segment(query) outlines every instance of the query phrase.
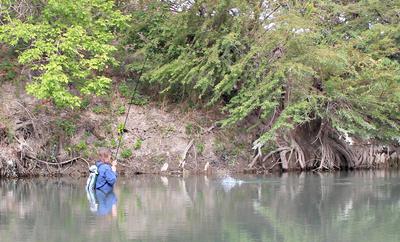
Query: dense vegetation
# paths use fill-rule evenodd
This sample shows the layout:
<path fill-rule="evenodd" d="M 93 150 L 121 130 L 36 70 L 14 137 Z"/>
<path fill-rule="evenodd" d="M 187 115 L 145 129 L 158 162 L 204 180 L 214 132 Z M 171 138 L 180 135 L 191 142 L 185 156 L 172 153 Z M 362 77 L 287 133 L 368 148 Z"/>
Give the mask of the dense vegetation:
<path fill-rule="evenodd" d="M 118 70 L 127 76 L 140 72 L 145 64 L 141 81 L 158 95 L 162 95 L 175 102 L 184 101 L 200 105 L 206 104 L 226 111 L 226 118 L 220 122 L 224 126 L 246 124 L 256 135 L 253 147 L 257 152 L 251 166 L 271 167 L 280 164 L 283 169 L 303 168 L 369 167 L 388 160 L 394 148 L 398 147 L 400 132 L 400 2 L 395 0 L 331 1 L 241 1 L 237 0 L 161 1 L 124 1 L 90 0 L 68 1 L 36 0 L 24 1 L 2 0 L 0 11 L 0 41 L 14 47 L 18 51 L 19 62 L 32 70 L 33 81 L 28 87 L 28 92 L 39 98 L 52 100 L 56 105 L 73 107 L 78 106 L 85 95 L 104 94 L 111 84 L 111 78 L 104 73 L 114 64 L 120 63 Z M 371 144 L 386 144 L 384 151 L 380 146 L 372 147 Z M 343 137 L 352 138 L 348 143 Z M 382 156 L 375 155 L 384 152 Z"/>

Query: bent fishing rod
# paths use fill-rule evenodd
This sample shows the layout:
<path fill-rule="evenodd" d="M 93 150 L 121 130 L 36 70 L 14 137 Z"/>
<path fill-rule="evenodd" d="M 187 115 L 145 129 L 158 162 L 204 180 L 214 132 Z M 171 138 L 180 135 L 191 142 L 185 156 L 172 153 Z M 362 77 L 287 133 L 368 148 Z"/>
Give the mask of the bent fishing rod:
<path fill-rule="evenodd" d="M 117 161 L 118 157 L 119 150 L 121 145 L 123 135 L 131 108 L 133 102 L 135 97 L 136 91 L 138 87 L 143 71 L 144 68 L 148 58 L 147 59 L 147 55 L 146 55 L 138 77 L 137 80 L 136 84 L 130 98 L 130 100 L 128 104 L 128 108 L 123 125 L 118 138 L 118 142 L 117 149 L 115 155 L 115 162 Z"/>

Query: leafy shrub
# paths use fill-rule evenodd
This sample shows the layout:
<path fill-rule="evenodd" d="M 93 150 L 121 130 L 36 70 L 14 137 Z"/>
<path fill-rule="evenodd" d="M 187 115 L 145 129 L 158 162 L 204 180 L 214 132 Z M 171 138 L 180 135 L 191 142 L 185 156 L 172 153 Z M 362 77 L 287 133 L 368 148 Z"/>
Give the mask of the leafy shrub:
<path fill-rule="evenodd" d="M 97 106 L 93 107 L 92 111 L 97 114 L 101 114 L 106 112 L 106 111 L 105 107 L 100 105 L 95 105 Z"/>
<path fill-rule="evenodd" d="M 77 149 L 77 150 L 82 151 L 87 149 L 87 145 L 86 141 L 82 140 L 75 146 Z"/>
<path fill-rule="evenodd" d="M 191 135 L 196 135 L 200 133 L 201 131 L 200 127 L 197 125 L 193 123 L 190 123 L 185 126 L 185 134 L 190 136 Z"/>
<path fill-rule="evenodd" d="M 120 106 L 117 111 L 118 114 L 121 115 L 125 114 L 126 110 L 125 106 Z"/>
<path fill-rule="evenodd" d="M 139 138 L 137 138 L 133 146 L 133 147 L 135 150 L 139 150 L 140 149 L 142 144 L 142 140 Z"/>
<path fill-rule="evenodd" d="M 126 98 L 130 98 L 131 97 L 131 93 L 132 91 L 130 87 L 125 83 L 123 83 L 118 86 L 118 90 L 121 95 Z"/>
<path fill-rule="evenodd" d="M 130 104 L 133 104 L 139 106 L 143 106 L 149 103 L 149 97 L 138 93 L 135 93 L 133 99 L 131 99 Z"/>
<path fill-rule="evenodd" d="M 118 141 L 114 139 L 111 139 L 109 143 L 109 147 L 115 149 L 113 148 L 117 148 L 118 144 Z"/>
<path fill-rule="evenodd" d="M 197 143 L 195 147 L 198 154 L 200 154 L 200 155 L 204 152 L 205 146 L 203 143 Z"/>
<path fill-rule="evenodd" d="M 57 127 L 61 129 L 67 136 L 71 137 L 76 131 L 76 126 L 73 122 L 68 120 L 60 119 L 61 120 L 57 120 L 56 123 Z"/>
<path fill-rule="evenodd" d="M 0 26 L 0 41 L 20 49 L 18 60 L 21 64 L 28 65 L 39 72 L 34 81 L 27 85 L 28 92 L 40 99 L 51 99 L 56 105 L 64 107 L 79 107 L 81 103 L 81 96 L 90 94 L 105 95 L 111 84 L 111 79 L 101 74 L 108 66 L 116 64 L 116 60 L 113 55 L 117 48 L 111 44 L 116 32 L 128 26 L 129 16 L 125 16 L 115 9 L 114 0 L 76 0 L 74 1 L 46 1 L 39 17 L 34 21 L 30 19 L 22 21 L 16 17 L 8 19 L 7 23 Z M 71 85 L 78 93 L 71 91 Z"/>
<path fill-rule="evenodd" d="M 127 159 L 131 157 L 132 157 L 133 154 L 131 149 L 127 148 L 123 149 L 121 152 L 121 156 L 123 159 Z"/>

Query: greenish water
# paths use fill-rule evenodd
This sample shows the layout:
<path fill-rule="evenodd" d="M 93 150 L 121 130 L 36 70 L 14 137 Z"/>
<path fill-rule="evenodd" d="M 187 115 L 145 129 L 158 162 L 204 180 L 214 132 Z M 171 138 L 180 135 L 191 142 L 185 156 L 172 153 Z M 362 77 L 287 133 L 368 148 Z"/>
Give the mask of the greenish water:
<path fill-rule="evenodd" d="M 235 178 L 242 179 L 242 183 L 227 179 L 199 176 L 184 178 L 152 176 L 139 176 L 119 180 L 114 190 L 114 194 L 103 196 L 96 194 L 97 204 L 90 204 L 84 188 L 85 180 L 57 179 L 0 180 L 0 242 L 16 242 L 35 241 L 39 242 L 86 241 L 272 241 L 320 242 L 356 241 L 400 241 L 400 172 L 371 171 L 365 172 L 322 174 L 305 173 L 299 174 L 287 174 L 262 177 L 244 176 Z"/>

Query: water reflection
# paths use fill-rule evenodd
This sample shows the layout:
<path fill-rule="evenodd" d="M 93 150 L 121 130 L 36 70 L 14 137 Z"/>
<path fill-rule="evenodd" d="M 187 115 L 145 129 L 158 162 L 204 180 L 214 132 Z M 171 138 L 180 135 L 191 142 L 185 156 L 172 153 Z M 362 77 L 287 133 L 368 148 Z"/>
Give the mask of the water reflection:
<path fill-rule="evenodd" d="M 100 216 L 104 216 L 110 214 L 111 212 L 113 216 L 116 216 L 116 205 L 117 199 L 113 190 L 106 192 L 102 190 L 96 189 L 86 189 L 87 197 L 89 204 L 90 211 Z"/>
<path fill-rule="evenodd" d="M 17 241 L 187 241 L 353 241 L 400 241 L 400 235 L 397 231 L 400 220 L 400 176 L 398 172 L 377 171 L 371 172 L 320 174 L 284 174 L 280 176 L 258 177 L 235 177 L 229 179 L 199 176 L 186 178 L 150 176 L 138 176 L 131 179 L 120 179 L 112 194 L 85 194 L 85 181 L 68 179 L 0 180 L 0 234 L 2 242 Z"/>

